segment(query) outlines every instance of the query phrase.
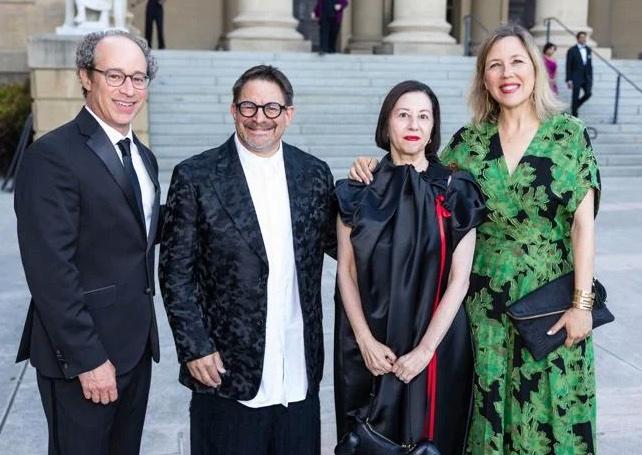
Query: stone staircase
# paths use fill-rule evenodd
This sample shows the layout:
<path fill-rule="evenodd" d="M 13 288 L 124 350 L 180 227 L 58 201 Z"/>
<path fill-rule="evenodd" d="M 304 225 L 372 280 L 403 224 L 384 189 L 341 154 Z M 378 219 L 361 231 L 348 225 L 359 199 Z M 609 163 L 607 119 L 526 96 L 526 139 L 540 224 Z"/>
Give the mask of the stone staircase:
<path fill-rule="evenodd" d="M 470 117 L 466 102 L 475 59 L 466 57 L 343 55 L 248 53 L 201 51 L 157 51 L 160 70 L 150 89 L 150 143 L 159 160 L 162 177 L 166 182 L 175 164 L 187 157 L 224 142 L 234 130 L 229 110 L 232 84 L 244 70 L 258 63 L 269 63 L 282 69 L 294 86 L 296 111 L 294 120 L 286 134 L 286 141 L 327 161 L 338 179 L 345 177 L 350 164 L 357 155 L 382 155 L 374 144 L 374 132 L 381 101 L 391 86 L 402 80 L 417 79 L 429 83 L 439 98 L 442 110 L 442 146 Z M 582 119 L 598 133 L 593 143 L 605 176 L 642 176 L 642 95 L 623 81 L 618 124 L 612 125 L 616 75 L 605 65 L 595 59 L 593 97 L 580 111 Z M 616 60 L 611 62 L 637 83 L 642 86 L 642 61 Z M 570 94 L 565 87 L 560 74 L 561 98 L 569 102 Z"/>

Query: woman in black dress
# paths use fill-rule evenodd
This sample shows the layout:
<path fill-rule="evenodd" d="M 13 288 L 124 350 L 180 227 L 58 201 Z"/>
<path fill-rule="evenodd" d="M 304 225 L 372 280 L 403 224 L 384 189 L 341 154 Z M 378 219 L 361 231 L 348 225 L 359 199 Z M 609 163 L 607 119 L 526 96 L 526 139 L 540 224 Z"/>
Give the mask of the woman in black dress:
<path fill-rule="evenodd" d="M 349 180 L 338 181 L 336 190 L 340 211 L 338 222 L 338 282 L 335 348 L 335 401 L 339 436 L 350 430 L 355 418 L 368 419 L 376 431 L 400 444 L 427 439 L 432 440 L 444 454 L 462 454 L 466 437 L 471 394 L 472 358 L 468 325 L 461 303 L 467 291 L 475 243 L 475 227 L 481 223 L 485 210 L 481 193 L 470 175 L 463 172 L 453 172 L 439 163 L 436 154 L 439 148 L 440 117 L 438 100 L 429 87 L 417 81 L 406 81 L 395 86 L 383 102 L 376 133 L 376 144 L 388 152 L 375 171 L 371 185 Z M 370 395 L 374 386 L 375 394 L 371 404 Z"/>

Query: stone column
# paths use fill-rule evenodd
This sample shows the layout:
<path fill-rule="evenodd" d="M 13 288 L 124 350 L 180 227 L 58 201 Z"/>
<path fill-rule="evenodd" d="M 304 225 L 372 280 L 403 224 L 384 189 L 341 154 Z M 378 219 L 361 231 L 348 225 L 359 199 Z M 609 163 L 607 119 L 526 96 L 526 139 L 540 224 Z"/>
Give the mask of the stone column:
<path fill-rule="evenodd" d="M 502 0 L 472 0 L 471 5 L 471 13 L 481 24 L 473 21 L 472 26 L 472 33 L 473 47 L 477 46 L 487 37 L 488 33 L 481 25 L 489 31 L 493 30 L 500 25 L 508 22 L 508 7 L 509 2 Z"/>
<path fill-rule="evenodd" d="M 233 20 L 233 26 L 234 30 L 227 34 L 225 46 L 226 50 L 259 51 L 281 51 L 310 52 L 312 43 L 304 40 L 303 36 L 296 30 L 298 22 L 293 16 L 293 6 L 291 0 L 238 0 L 238 9 L 239 13 Z"/>
<path fill-rule="evenodd" d="M 228 49 L 229 45 L 228 34 L 234 30 L 233 23 L 234 18 L 239 15 L 238 4 L 237 0 L 223 0 L 221 7 L 222 7 L 222 13 L 223 19 L 222 24 L 223 30 L 218 43 L 216 47 L 218 49 Z"/>
<path fill-rule="evenodd" d="M 549 17 L 555 17 L 563 23 L 575 33 L 579 31 L 585 31 L 590 36 L 592 32 L 592 28 L 588 26 L 588 14 L 589 0 L 575 0 L 571 1 L 549 0 L 536 0 L 536 25 L 530 30 L 539 46 L 543 46 L 546 42 L 546 32 L 547 28 L 544 20 Z M 576 38 L 565 30 L 556 22 L 552 20 L 551 25 L 551 32 L 549 40 L 558 46 L 559 50 L 564 50 L 576 43 Z M 589 39 L 588 44 L 595 47 L 596 43 Z"/>
<path fill-rule="evenodd" d="M 446 20 L 446 0 L 395 0 L 393 21 L 388 26 L 390 33 L 383 40 L 385 50 L 395 54 L 421 54 L 462 55 L 463 49 L 449 33 L 451 26 Z"/>
<path fill-rule="evenodd" d="M 383 37 L 383 28 L 384 0 L 353 0 L 351 7 L 352 9 L 352 35 L 349 41 L 348 47 L 350 53 L 373 53 L 375 47 L 380 45 Z"/>

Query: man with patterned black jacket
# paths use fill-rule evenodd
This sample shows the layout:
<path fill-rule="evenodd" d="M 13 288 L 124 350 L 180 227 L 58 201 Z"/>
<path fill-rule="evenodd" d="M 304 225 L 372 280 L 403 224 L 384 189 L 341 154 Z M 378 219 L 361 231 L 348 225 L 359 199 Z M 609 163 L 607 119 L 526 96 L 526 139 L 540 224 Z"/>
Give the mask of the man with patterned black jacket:
<path fill-rule="evenodd" d="M 167 201 L 166 224 L 162 235 L 159 274 L 165 305 L 181 363 L 180 382 L 193 390 L 190 412 L 192 454 L 258 455 L 320 454 L 320 417 L 318 391 L 324 365 L 321 296 L 321 278 L 324 253 L 336 249 L 336 208 L 333 179 L 328 164 L 282 141 L 282 137 L 294 114 L 292 86 L 284 74 L 274 67 L 261 65 L 247 70 L 234 85 L 231 109 L 236 131 L 224 144 L 180 163 L 174 171 Z"/>

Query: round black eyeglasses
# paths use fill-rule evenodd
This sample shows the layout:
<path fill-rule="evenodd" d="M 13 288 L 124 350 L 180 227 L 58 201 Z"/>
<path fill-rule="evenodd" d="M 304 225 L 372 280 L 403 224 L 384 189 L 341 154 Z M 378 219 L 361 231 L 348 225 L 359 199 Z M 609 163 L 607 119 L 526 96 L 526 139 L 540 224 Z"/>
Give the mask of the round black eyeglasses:
<path fill-rule="evenodd" d="M 244 101 L 234 104 L 239 112 L 243 117 L 250 118 L 257 114 L 259 108 L 261 108 L 265 116 L 270 119 L 274 119 L 280 116 L 283 110 L 287 109 L 288 106 L 282 105 L 276 102 L 272 102 L 261 105 L 257 105 L 256 103 L 249 101 Z"/>
<path fill-rule="evenodd" d="M 131 74 L 126 74 L 122 71 L 117 69 L 111 69 L 103 70 L 96 68 L 92 68 L 92 70 L 103 74 L 107 84 L 112 87 L 119 87 L 123 85 L 128 77 L 131 79 L 132 85 L 135 89 L 143 90 L 149 86 L 150 78 L 146 74 L 138 72 Z"/>

